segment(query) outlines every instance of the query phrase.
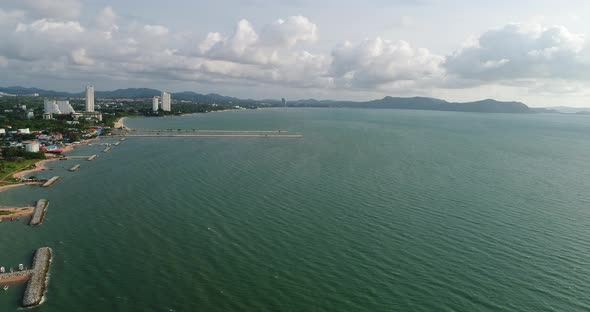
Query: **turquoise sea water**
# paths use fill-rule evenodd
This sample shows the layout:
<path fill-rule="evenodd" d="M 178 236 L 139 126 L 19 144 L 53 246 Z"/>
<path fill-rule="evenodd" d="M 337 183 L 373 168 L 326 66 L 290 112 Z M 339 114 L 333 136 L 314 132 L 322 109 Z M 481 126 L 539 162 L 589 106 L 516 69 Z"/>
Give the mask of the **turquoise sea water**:
<path fill-rule="evenodd" d="M 102 153 L 103 146 L 82 146 L 71 154 L 100 156 L 96 161 L 72 160 L 50 163 L 52 169 L 36 176 L 64 176 L 51 188 L 22 187 L 0 192 L 0 205 L 26 204 L 43 197 L 50 200 L 47 218 L 41 226 L 30 228 L 25 221 L 0 223 L 0 265 L 29 264 L 32 251 L 41 246 L 51 246 L 55 253 L 46 301 L 38 312 L 85 311 L 590 311 L 590 195 L 589 191 L 590 119 L 584 116 L 542 115 L 506 115 L 388 110 L 312 109 L 267 109 L 160 118 L 127 119 L 127 126 L 150 129 L 221 129 L 254 130 L 284 129 L 305 135 L 303 139 L 161 138 L 129 138 L 109 153 Z M 24 284 L 0 293 L 0 311 L 17 311 Z M 66 172 L 76 162 L 82 164 L 79 172 Z"/>

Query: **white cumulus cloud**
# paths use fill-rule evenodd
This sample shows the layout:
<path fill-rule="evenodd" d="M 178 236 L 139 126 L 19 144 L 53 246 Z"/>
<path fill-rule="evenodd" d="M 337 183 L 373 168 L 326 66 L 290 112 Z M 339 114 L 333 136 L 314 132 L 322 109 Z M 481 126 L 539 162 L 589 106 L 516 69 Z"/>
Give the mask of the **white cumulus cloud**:
<path fill-rule="evenodd" d="M 416 48 L 404 41 L 390 41 L 378 37 L 374 39 L 368 39 L 356 44 L 346 42 L 332 51 L 333 60 L 331 66 L 331 74 L 348 86 L 367 88 L 402 81 L 414 81 L 431 78 L 442 74 L 443 57 L 434 54 L 423 48 Z"/>
<path fill-rule="evenodd" d="M 561 78 L 566 79 L 588 78 L 589 65 L 585 39 L 583 35 L 574 33 L 562 26 L 555 26 L 545 27 L 538 25 L 510 24 L 501 28 L 487 31 L 480 36 L 472 45 L 464 47 L 446 58 L 445 66 L 449 73 L 464 78 L 486 81 L 518 79 Z"/>

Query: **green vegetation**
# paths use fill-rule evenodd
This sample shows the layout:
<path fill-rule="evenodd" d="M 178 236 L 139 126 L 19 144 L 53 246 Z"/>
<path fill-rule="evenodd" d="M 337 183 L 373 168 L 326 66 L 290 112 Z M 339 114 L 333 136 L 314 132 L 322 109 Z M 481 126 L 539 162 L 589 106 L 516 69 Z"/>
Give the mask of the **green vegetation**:
<path fill-rule="evenodd" d="M 39 159 L 20 159 L 22 160 L 10 161 L 0 160 L 0 186 L 4 185 L 13 184 L 17 182 L 12 176 L 14 173 L 28 169 L 32 167 Z"/>
<path fill-rule="evenodd" d="M 10 215 L 15 213 L 15 211 L 1 210 L 0 211 L 0 215 Z"/>

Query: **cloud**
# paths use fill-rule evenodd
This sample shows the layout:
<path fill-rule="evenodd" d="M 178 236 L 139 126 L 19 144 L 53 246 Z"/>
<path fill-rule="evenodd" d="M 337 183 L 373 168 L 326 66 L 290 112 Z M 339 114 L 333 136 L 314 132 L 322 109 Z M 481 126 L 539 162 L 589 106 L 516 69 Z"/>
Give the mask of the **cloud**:
<path fill-rule="evenodd" d="M 238 22 L 232 35 L 226 36 L 216 32 L 209 33 L 199 46 L 199 50 L 202 56 L 212 59 L 230 61 L 239 63 L 254 64 L 277 64 L 286 59 L 288 60 L 294 58 L 293 49 L 297 43 L 306 42 L 313 42 L 317 37 L 317 26 L 304 16 L 292 16 L 285 19 L 279 19 L 274 22 L 263 27 L 259 35 L 250 22 L 244 19 Z"/>
<path fill-rule="evenodd" d="M 560 26 L 513 24 L 486 31 L 468 41 L 454 52 L 444 56 L 402 40 L 390 40 L 378 37 L 326 47 L 328 40 L 320 42 L 319 27 L 305 16 L 283 17 L 262 25 L 256 25 L 245 19 L 237 21 L 234 30 L 226 33 L 212 30 L 205 37 L 190 31 L 176 32 L 166 26 L 120 18 L 113 8 L 108 6 L 93 14 L 80 14 L 80 1 L 14 1 L 0 0 L 3 7 L 0 11 L 0 77 L 8 81 L 17 73 L 20 77 L 54 77 L 64 79 L 147 81 L 159 84 L 170 80 L 248 86 L 276 86 L 290 88 L 312 88 L 325 94 L 345 92 L 363 94 L 413 94 L 473 92 L 497 88 L 517 88 L 521 93 L 545 91 L 552 94 L 579 93 L 586 88 L 590 79 L 590 55 L 585 37 Z M 63 8 L 65 2 L 73 5 L 73 9 Z M 55 12 L 60 7 L 66 12 Z"/>
<path fill-rule="evenodd" d="M 441 68 L 444 58 L 422 48 L 415 48 L 405 41 L 389 41 L 378 37 L 374 39 L 368 39 L 356 44 L 346 42 L 332 51 L 333 59 L 330 70 L 331 74 L 342 82 L 345 86 L 354 87 L 369 88 L 401 81 L 413 81 L 432 78 L 443 74 L 443 69 Z"/>
<path fill-rule="evenodd" d="M 33 22 L 31 24 L 27 24 L 19 23 L 16 29 L 16 32 L 30 32 L 59 35 L 58 36 L 67 34 L 84 32 L 84 28 L 77 22 L 72 21 L 64 22 L 49 20 L 44 18 Z"/>
<path fill-rule="evenodd" d="M 96 16 L 95 23 L 97 29 L 102 31 L 109 32 L 116 30 L 120 27 L 116 24 L 117 19 L 117 15 L 111 6 L 107 6 Z"/>
<path fill-rule="evenodd" d="M 95 61 L 87 55 L 86 49 L 82 48 L 75 50 L 71 52 L 71 56 L 74 63 L 78 65 L 84 65 L 88 66 L 96 64 L 95 63 Z"/>
<path fill-rule="evenodd" d="M 37 18 L 50 18 L 70 20 L 75 19 L 79 17 L 82 5 L 79 0 L 1 0 L 0 3 L 8 7 L 17 8 L 24 10 L 31 16 Z"/>
<path fill-rule="evenodd" d="M 501 28 L 487 31 L 480 36 L 471 44 L 455 52 L 447 57 L 444 65 L 449 74 L 464 78 L 482 81 L 493 81 L 517 79 L 532 79 L 549 78 L 572 79 L 585 79 L 590 78 L 588 73 L 589 65 L 584 35 L 572 33 L 563 26 L 544 27 L 539 25 L 510 24 Z"/>

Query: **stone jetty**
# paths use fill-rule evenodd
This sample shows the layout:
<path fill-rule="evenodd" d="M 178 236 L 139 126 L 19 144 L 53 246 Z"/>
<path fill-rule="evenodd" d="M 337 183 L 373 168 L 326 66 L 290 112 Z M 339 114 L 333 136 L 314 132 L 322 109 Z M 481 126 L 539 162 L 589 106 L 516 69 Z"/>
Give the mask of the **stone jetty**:
<path fill-rule="evenodd" d="M 111 147 L 108 147 L 104 149 L 103 152 L 105 153 L 110 151 L 111 149 Z"/>
<path fill-rule="evenodd" d="M 76 171 L 80 168 L 80 164 L 76 164 L 76 165 L 70 168 L 69 171 Z"/>
<path fill-rule="evenodd" d="M 120 141 L 113 144 L 116 146 L 120 145 L 121 142 Z"/>
<path fill-rule="evenodd" d="M 97 158 L 99 156 L 97 155 L 93 155 L 91 156 L 86 160 L 91 161 Z"/>
<path fill-rule="evenodd" d="M 48 276 L 50 268 L 52 256 L 52 250 L 48 247 L 42 247 L 37 250 L 34 255 L 32 269 L 7 273 L 0 273 L 0 285 L 10 283 L 20 282 L 28 280 L 28 282 L 22 301 L 22 307 L 30 307 L 39 305 L 42 301 L 48 285 Z"/>
<path fill-rule="evenodd" d="M 47 277 L 49 272 L 52 256 L 52 250 L 48 247 L 42 247 L 37 250 L 33 259 L 33 266 L 32 273 L 23 297 L 22 305 L 25 307 L 35 306 L 40 304 L 47 289 L 48 279 Z"/>
<path fill-rule="evenodd" d="M 55 182 L 62 177 L 59 176 L 55 176 L 51 178 L 45 182 L 42 186 L 43 187 L 48 187 L 55 183 Z"/>
<path fill-rule="evenodd" d="M 41 224 L 44 218 L 46 210 L 50 202 L 46 199 L 41 199 L 37 201 L 33 214 L 33 215 L 29 223 L 31 225 L 36 225 Z"/>

